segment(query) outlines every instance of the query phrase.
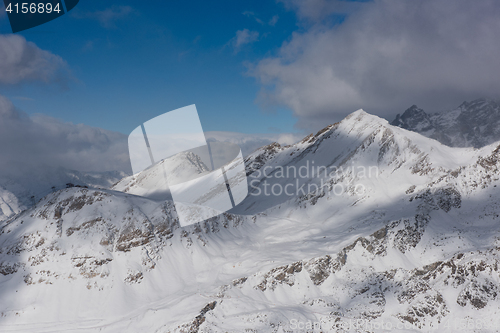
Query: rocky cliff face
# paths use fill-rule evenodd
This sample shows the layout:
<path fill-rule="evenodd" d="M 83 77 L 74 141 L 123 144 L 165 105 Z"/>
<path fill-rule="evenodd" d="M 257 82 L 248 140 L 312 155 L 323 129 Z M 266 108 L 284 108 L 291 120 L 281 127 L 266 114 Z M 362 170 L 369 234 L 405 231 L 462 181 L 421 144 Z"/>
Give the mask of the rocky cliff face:
<path fill-rule="evenodd" d="M 401 115 L 398 114 L 391 124 L 403 128 L 419 133 L 423 135 L 437 140 L 446 145 L 454 147 L 472 147 L 479 148 L 500 140 L 500 105 L 495 101 L 484 99 L 480 99 L 469 102 L 464 102 L 457 108 L 453 110 L 434 114 L 428 114 L 423 110 L 414 105 L 408 109 Z"/>
<path fill-rule="evenodd" d="M 0 225 L 0 293 L 2 298 L 0 324 L 2 331 L 27 331 L 34 332 L 80 330 L 92 332 L 294 332 L 311 324 L 309 331 L 348 331 L 352 323 L 367 326 L 350 328 L 354 331 L 378 332 L 393 328 L 424 330 L 439 327 L 461 330 L 464 318 L 474 324 L 472 331 L 495 331 L 500 305 L 498 285 L 500 281 L 498 262 L 500 198 L 496 190 L 500 182 L 500 149 L 496 143 L 479 149 L 448 147 L 421 135 L 399 128 L 361 110 L 292 146 L 270 145 L 257 150 L 246 159 L 251 194 L 235 209 L 199 224 L 180 229 L 172 201 L 157 202 L 130 194 L 135 184 L 126 179 L 128 191 L 70 188 L 50 194 L 31 208 L 11 217 Z"/>

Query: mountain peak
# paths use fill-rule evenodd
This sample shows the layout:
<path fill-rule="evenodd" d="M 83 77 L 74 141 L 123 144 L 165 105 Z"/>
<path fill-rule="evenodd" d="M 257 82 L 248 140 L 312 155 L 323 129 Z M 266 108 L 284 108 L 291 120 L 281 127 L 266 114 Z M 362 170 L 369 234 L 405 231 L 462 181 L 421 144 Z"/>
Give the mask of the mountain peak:
<path fill-rule="evenodd" d="M 362 109 L 359 109 L 349 114 L 346 118 L 357 117 L 364 117 L 368 116 L 375 117 L 377 117 L 371 114 L 370 114 Z"/>
<path fill-rule="evenodd" d="M 358 121 L 364 120 L 369 121 L 374 121 L 383 123 L 387 122 L 386 120 L 375 115 L 371 114 L 367 112 L 362 109 L 358 109 L 358 110 L 351 113 L 344 118 L 340 123 L 344 123 L 344 122 L 352 119 L 356 119 Z"/>
<path fill-rule="evenodd" d="M 405 111 L 402 115 L 398 114 L 391 124 L 392 125 L 411 130 L 415 129 L 419 132 L 425 132 L 433 130 L 434 128 L 429 116 L 423 109 L 419 108 L 415 105 L 413 105 Z"/>
<path fill-rule="evenodd" d="M 409 114 L 413 114 L 426 113 L 422 110 L 424 109 L 419 108 L 418 106 L 414 104 L 411 107 L 406 110 L 405 110 L 404 114 L 408 113 Z"/>
<path fill-rule="evenodd" d="M 339 122 L 338 127 L 348 132 L 354 131 L 359 133 L 368 131 L 372 131 L 381 126 L 389 125 L 388 124 L 387 120 L 384 119 L 372 114 L 368 113 L 362 109 L 360 109 L 346 116 L 343 120 Z"/>
<path fill-rule="evenodd" d="M 402 115 L 398 114 L 391 124 L 400 127 L 413 131 L 437 140 L 446 145 L 454 147 L 472 147 L 479 148 L 500 140 L 500 106 L 495 100 L 484 98 L 480 98 L 469 102 L 465 101 L 455 109 L 431 115 L 414 105 L 407 109 Z"/>

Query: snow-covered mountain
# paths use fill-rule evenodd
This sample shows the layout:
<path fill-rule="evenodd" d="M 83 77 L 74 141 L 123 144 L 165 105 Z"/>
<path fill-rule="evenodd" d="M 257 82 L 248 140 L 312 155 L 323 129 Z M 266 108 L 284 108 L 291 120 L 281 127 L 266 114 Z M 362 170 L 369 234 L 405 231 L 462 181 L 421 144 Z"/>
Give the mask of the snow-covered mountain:
<path fill-rule="evenodd" d="M 454 147 L 472 147 L 479 148 L 500 140 L 500 106 L 496 101 L 485 99 L 479 99 L 469 102 L 464 102 L 456 109 L 439 113 L 429 114 L 415 105 L 406 110 L 402 115 L 398 114 L 391 124 L 397 126 L 419 133 L 423 135 L 437 140 L 446 145 Z"/>
<path fill-rule="evenodd" d="M 180 153 L 163 160 L 151 167 L 135 175 L 129 176 L 122 179 L 111 187 L 112 189 L 118 191 L 155 199 L 160 199 L 171 198 L 169 191 L 168 184 L 177 184 L 183 181 L 195 178 L 207 174 L 210 170 L 199 156 L 190 151 Z"/>
<path fill-rule="evenodd" d="M 343 331 L 366 332 L 431 330 L 430 325 L 453 332 L 463 329 L 480 332 L 496 332 L 500 311 L 498 249 L 500 245 L 499 222 L 500 147 L 498 143 L 480 148 L 452 148 L 414 132 L 391 125 L 386 121 L 360 110 L 291 146 L 269 145 L 256 151 L 246 158 L 250 195 L 231 211 L 201 223 L 180 229 L 172 201 L 159 202 L 116 190 L 122 185 L 112 189 L 68 188 L 49 194 L 32 207 L 1 223 L 0 238 L 0 331 L 5 332 L 40 332 L 63 331 L 101 332 L 264 332 Z M 129 177 L 120 184 L 134 187 Z M 140 173 L 132 179 L 144 179 Z"/>

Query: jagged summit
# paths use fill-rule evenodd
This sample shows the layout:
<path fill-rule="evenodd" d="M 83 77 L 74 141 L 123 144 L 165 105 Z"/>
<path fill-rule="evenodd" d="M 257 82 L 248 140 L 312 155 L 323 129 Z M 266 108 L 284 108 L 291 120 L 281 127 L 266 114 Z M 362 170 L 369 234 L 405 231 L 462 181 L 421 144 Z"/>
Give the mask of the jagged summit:
<path fill-rule="evenodd" d="M 359 121 L 363 120 L 364 121 L 376 121 L 377 123 L 384 124 L 388 121 L 384 119 L 373 114 L 369 113 L 362 109 L 353 112 L 346 116 L 341 122 L 343 122 L 348 121 L 348 120 L 353 118 Z"/>
<path fill-rule="evenodd" d="M 171 198 L 168 189 L 168 184 L 176 184 L 181 182 L 185 179 L 192 179 L 210 172 L 208 167 L 199 156 L 192 152 L 188 151 L 177 154 L 161 161 L 137 174 L 130 176 L 124 178 L 112 186 L 111 189 L 142 196 L 164 200 Z"/>
<path fill-rule="evenodd" d="M 400 127 L 406 129 L 412 130 L 417 128 L 419 133 L 434 130 L 434 127 L 431 120 L 429 116 L 423 109 L 419 108 L 415 105 L 413 105 L 405 111 L 402 115 L 398 114 L 395 119 L 391 123 L 391 125 Z"/>
<path fill-rule="evenodd" d="M 368 113 L 363 109 L 359 109 L 349 114 L 347 117 L 356 116 L 361 116 L 359 115 L 368 116 L 374 116 Z"/>
<path fill-rule="evenodd" d="M 454 147 L 470 147 L 479 148 L 500 140 L 500 106 L 496 101 L 489 99 L 482 98 L 467 102 L 463 102 L 459 107 L 455 109 L 434 114 L 428 114 L 423 110 L 414 105 L 408 109 L 401 115 L 398 114 L 391 124 L 400 127 L 419 133 L 423 135 L 437 140 L 446 145 Z"/>

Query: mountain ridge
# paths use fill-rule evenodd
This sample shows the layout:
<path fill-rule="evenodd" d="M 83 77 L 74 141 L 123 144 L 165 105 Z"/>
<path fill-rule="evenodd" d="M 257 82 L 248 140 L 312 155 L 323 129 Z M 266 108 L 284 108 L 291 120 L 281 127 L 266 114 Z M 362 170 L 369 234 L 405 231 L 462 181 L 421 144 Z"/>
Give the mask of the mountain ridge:
<path fill-rule="evenodd" d="M 465 101 L 455 109 L 438 113 L 429 114 L 415 105 L 409 108 L 402 114 L 398 114 L 391 123 L 392 125 L 416 132 L 428 137 L 435 139 L 446 145 L 453 147 L 470 147 L 479 148 L 500 140 L 500 106 L 496 101 L 483 98 L 474 100 L 470 102 Z"/>
<path fill-rule="evenodd" d="M 41 199 L 50 193 L 67 187 L 78 186 L 96 188 L 108 188 L 126 175 L 124 172 L 115 171 L 101 172 L 84 172 L 60 168 L 52 170 L 42 168 L 24 178 L 4 176 L 0 177 L 0 221 L 4 220 L 32 206 Z"/>

